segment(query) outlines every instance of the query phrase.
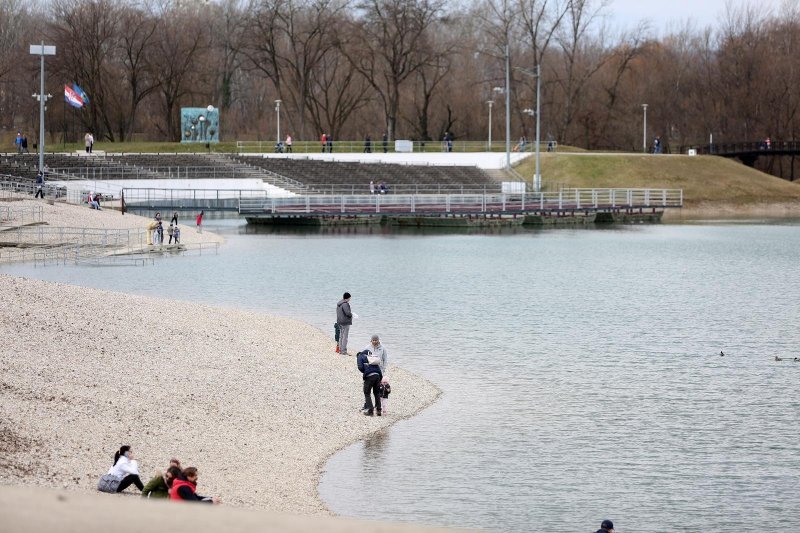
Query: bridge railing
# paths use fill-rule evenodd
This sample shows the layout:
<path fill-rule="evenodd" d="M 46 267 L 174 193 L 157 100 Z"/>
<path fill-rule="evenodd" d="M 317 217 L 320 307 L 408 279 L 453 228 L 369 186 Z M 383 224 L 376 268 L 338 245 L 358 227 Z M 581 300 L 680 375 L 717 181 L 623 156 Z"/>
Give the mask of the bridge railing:
<path fill-rule="evenodd" d="M 492 194 L 348 195 L 311 195 L 288 198 L 242 198 L 239 202 L 239 214 L 298 214 L 319 215 L 356 214 L 371 215 L 393 213 L 496 213 L 509 214 L 542 210 L 578 210 L 638 208 L 677 208 L 683 206 L 683 191 L 679 189 L 564 189 L 554 193 Z"/>
<path fill-rule="evenodd" d="M 694 149 L 698 155 L 723 155 L 744 154 L 778 152 L 800 152 L 800 141 L 761 140 L 763 141 L 754 141 L 722 143 L 699 145 L 688 145 L 680 147 L 681 153 L 687 153 L 689 149 Z"/>

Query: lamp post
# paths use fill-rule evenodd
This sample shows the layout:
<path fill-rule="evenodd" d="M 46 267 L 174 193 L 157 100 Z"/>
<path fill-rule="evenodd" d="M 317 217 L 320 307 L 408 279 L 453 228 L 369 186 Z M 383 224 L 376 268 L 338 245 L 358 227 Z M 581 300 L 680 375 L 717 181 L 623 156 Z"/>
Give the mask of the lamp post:
<path fill-rule="evenodd" d="M 492 108 L 494 101 L 489 99 L 487 102 L 489 109 L 489 113 L 488 136 L 488 151 L 491 152 L 492 148 Z"/>
<path fill-rule="evenodd" d="M 642 104 L 643 112 L 643 152 L 646 153 L 647 151 L 647 110 L 648 104 L 644 103 L 646 104 Z"/>
<path fill-rule="evenodd" d="M 541 68 L 539 64 L 536 64 L 535 73 L 520 67 L 514 67 L 518 70 L 528 75 L 536 78 L 536 110 L 528 109 L 522 111 L 530 115 L 535 114 L 536 118 L 535 143 L 535 174 L 533 180 L 533 187 L 536 192 L 541 191 L 540 156 L 540 100 Z"/>
<path fill-rule="evenodd" d="M 510 126 L 510 65 L 508 38 L 506 39 L 505 54 L 505 67 L 506 81 L 505 86 L 506 120 L 506 170 L 511 171 L 510 154 L 510 142 L 511 137 Z"/>
<path fill-rule="evenodd" d="M 281 142 L 280 129 L 280 108 L 281 100 L 276 98 L 275 103 L 276 105 L 275 110 L 277 114 L 277 135 L 276 144 Z"/>
<path fill-rule="evenodd" d="M 46 100 L 53 97 L 50 94 L 45 95 L 44 55 L 56 55 L 56 46 L 45 46 L 43 40 L 40 45 L 30 45 L 30 55 L 40 55 L 40 92 L 31 96 L 38 99 L 40 106 L 39 146 L 39 171 L 44 173 L 44 166 L 45 122 L 44 118 L 45 104 Z"/>
<path fill-rule="evenodd" d="M 202 138 L 202 139 L 205 143 L 207 141 L 207 137 L 206 132 L 207 131 L 206 124 L 206 116 L 202 115 L 198 115 L 198 120 L 200 123 L 200 134 Z"/>

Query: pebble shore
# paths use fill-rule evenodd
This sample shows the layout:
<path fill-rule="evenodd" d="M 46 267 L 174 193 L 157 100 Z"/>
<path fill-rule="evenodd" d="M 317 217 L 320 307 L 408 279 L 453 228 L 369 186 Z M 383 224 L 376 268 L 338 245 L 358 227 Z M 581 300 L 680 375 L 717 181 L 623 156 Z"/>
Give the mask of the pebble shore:
<path fill-rule="evenodd" d="M 31 485 L 94 492 L 98 478 L 111 466 L 114 450 L 124 443 L 132 446 L 145 482 L 157 470 L 165 469 L 170 456 L 178 456 L 185 466 L 198 466 L 200 475 L 199 494 L 219 496 L 227 505 L 309 515 L 329 514 L 317 492 L 318 477 L 326 459 L 342 448 L 414 414 L 434 402 L 440 392 L 431 382 L 392 366 L 392 408 L 389 416 L 369 418 L 359 412 L 364 397 L 354 358 L 334 353 L 335 342 L 321 331 L 299 321 L 253 312 L 94 290 L 0 274 L 0 484 Z M 88 213 L 91 217 L 131 220 L 133 216 L 107 211 Z"/>

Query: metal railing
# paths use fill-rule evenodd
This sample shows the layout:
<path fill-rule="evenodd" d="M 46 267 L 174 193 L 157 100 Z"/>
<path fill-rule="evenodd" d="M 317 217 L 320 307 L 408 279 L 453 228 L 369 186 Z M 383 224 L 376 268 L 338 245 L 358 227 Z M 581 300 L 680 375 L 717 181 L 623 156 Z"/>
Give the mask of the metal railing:
<path fill-rule="evenodd" d="M 795 152 L 800 153 L 800 141 L 793 141 L 763 140 L 761 141 L 752 141 L 708 144 L 702 145 L 686 145 L 680 147 L 680 153 L 687 153 L 689 149 L 694 149 L 698 155 L 729 155 L 755 153 L 761 153 L 768 154 L 771 152 L 778 152 L 783 153 L 790 152 Z"/>
<path fill-rule="evenodd" d="M 21 178 L 17 176 L 4 175 L 0 175 L 0 199 L 5 201 L 19 198 L 19 194 L 25 196 L 30 195 L 32 198 L 36 193 L 37 189 L 34 179 L 29 179 Z M 45 184 L 43 188 L 43 193 L 45 198 L 54 199 L 66 196 L 66 188 L 60 186 L 56 186 Z"/>
<path fill-rule="evenodd" d="M 329 153 L 328 145 L 323 149 L 321 141 L 293 141 L 291 152 L 287 148 L 282 142 L 280 147 L 276 141 L 236 141 L 236 150 L 241 153 Z M 395 143 L 391 141 L 387 143 L 385 150 L 381 139 L 371 141 L 370 152 L 366 150 L 365 141 L 356 141 L 350 140 L 334 141 L 331 148 L 333 153 L 395 153 Z M 449 152 L 465 153 L 470 152 L 505 152 L 505 141 L 500 141 L 489 143 L 485 141 L 453 141 Z M 417 153 L 425 153 L 448 152 L 447 145 L 444 141 L 412 141 L 412 152 Z M 530 141 L 524 143 L 514 140 L 510 149 L 514 152 L 535 152 L 535 143 Z M 539 143 L 540 152 L 555 152 L 558 148 L 558 143 L 554 141 L 543 141 Z"/>
<path fill-rule="evenodd" d="M 287 198 L 242 198 L 239 205 L 239 214 L 273 214 L 325 216 L 331 215 L 431 214 L 508 214 L 545 211 L 564 211 L 610 209 L 653 208 L 678 208 L 683 206 L 683 191 L 679 189 L 563 189 L 556 193 L 492 194 L 402 195 L 312 195 Z"/>
<path fill-rule="evenodd" d="M 493 183 L 484 185 L 474 184 L 445 184 L 413 183 L 389 184 L 384 194 L 480 194 L 496 192 L 501 192 L 501 183 Z M 336 184 L 312 183 L 307 186 L 313 193 L 335 195 L 346 195 L 371 194 L 368 184 L 361 183 L 355 184 Z M 374 183 L 375 194 L 380 194 L 379 183 Z"/>
<path fill-rule="evenodd" d="M 0 231 L 3 231 L 2 226 L 14 225 L 14 226 L 37 223 L 43 222 L 43 208 L 40 206 L 0 206 Z"/>
<path fill-rule="evenodd" d="M 220 166 L 120 166 L 74 167 L 54 168 L 50 169 L 50 179 L 67 179 L 100 180 L 157 179 L 195 179 L 199 178 L 212 179 L 225 179 L 253 177 L 260 169 L 245 164 L 240 165 Z"/>

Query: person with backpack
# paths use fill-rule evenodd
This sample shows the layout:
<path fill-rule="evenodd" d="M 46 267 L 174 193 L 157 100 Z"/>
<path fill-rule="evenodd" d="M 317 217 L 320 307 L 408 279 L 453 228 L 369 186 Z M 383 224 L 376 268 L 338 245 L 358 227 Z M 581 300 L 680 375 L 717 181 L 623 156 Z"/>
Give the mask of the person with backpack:
<path fill-rule="evenodd" d="M 382 416 L 381 392 L 380 385 L 383 378 L 383 370 L 387 368 L 388 364 L 388 353 L 385 348 L 381 345 L 379 335 L 373 335 L 369 346 L 357 354 L 357 366 L 359 370 L 363 375 L 363 390 L 365 397 L 365 407 L 364 416 L 374 416 L 376 410 L 378 416 Z M 374 408 L 371 393 L 375 399 Z"/>
<path fill-rule="evenodd" d="M 353 316 L 349 303 L 352 295 L 348 292 L 344 292 L 342 299 L 337 304 L 336 315 L 339 328 L 339 352 L 344 355 L 348 355 L 347 348 L 349 329 L 352 324 Z"/>
<path fill-rule="evenodd" d="M 44 195 L 43 190 L 45 180 L 44 179 L 44 173 L 40 170 L 37 174 L 36 180 L 35 184 L 36 188 L 35 198 L 42 197 L 40 198 L 44 199 Z"/>

